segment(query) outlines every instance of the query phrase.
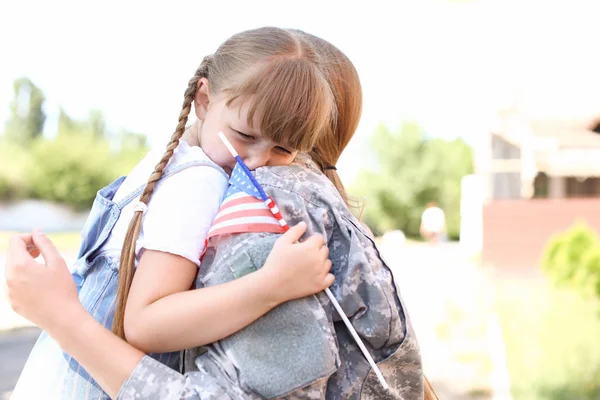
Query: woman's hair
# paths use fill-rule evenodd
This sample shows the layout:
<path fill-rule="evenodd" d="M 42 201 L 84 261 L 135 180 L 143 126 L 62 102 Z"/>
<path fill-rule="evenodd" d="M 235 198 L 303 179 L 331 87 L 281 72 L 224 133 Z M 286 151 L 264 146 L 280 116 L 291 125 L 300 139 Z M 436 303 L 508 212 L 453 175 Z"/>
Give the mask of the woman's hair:
<path fill-rule="evenodd" d="M 329 66 L 323 65 L 331 55 L 316 46 L 317 42 L 302 32 L 277 28 L 266 27 L 238 33 L 223 43 L 214 54 L 205 57 L 188 84 L 177 126 L 161 159 L 150 176 L 139 200 L 147 204 L 184 131 L 200 79 L 206 77 L 212 94 L 224 92 L 228 105 L 237 100 L 248 104 L 248 124 L 253 127 L 254 115 L 259 117 L 262 135 L 275 142 L 294 149 L 307 152 L 317 146 L 321 135 L 330 134 L 332 122 L 336 120 L 338 96 L 334 96 L 330 80 Z M 135 269 L 135 246 L 142 224 L 143 212 L 135 212 L 128 229 L 121 254 L 116 309 L 112 331 L 124 339 L 124 312 Z"/>
<path fill-rule="evenodd" d="M 309 153 L 312 159 L 323 173 L 332 181 L 348 206 L 350 200 L 336 170 L 328 167 L 335 167 L 341 154 L 356 131 L 362 113 L 362 87 L 355 67 L 345 54 L 329 42 L 313 35 L 302 33 L 311 42 L 325 61 L 325 69 L 326 77 L 335 98 L 337 113 L 337 118 L 331 120 L 327 132 L 319 137 L 316 144 Z"/>
<path fill-rule="evenodd" d="M 327 62 L 325 70 L 327 79 L 333 91 L 335 97 L 337 112 L 337 119 L 332 119 L 326 134 L 322 135 L 315 146 L 309 153 L 312 159 L 323 173 L 327 176 L 337 189 L 348 206 L 350 206 L 350 200 L 336 170 L 328 167 L 335 167 L 341 154 L 356 131 L 362 113 L 362 90 L 357 71 L 351 61 L 335 46 L 323 39 L 306 33 L 300 32 L 308 38 Z M 427 378 L 424 375 L 424 400 L 439 400 L 435 391 Z M 369 232 L 369 228 L 365 225 Z"/>

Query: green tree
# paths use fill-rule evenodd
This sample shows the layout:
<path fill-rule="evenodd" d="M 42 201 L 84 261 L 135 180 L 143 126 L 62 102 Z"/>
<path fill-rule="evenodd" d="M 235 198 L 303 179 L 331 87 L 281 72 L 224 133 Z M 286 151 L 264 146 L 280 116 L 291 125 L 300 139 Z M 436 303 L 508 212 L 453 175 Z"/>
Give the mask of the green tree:
<path fill-rule="evenodd" d="M 117 157 L 114 164 L 114 168 L 121 174 L 128 173 L 148 152 L 149 148 L 147 136 L 143 134 L 125 131 L 113 136 L 111 143 L 111 147 L 119 149 Z"/>
<path fill-rule="evenodd" d="M 69 117 L 61 106 L 59 113 L 58 128 L 58 136 L 70 135 L 76 132 L 81 129 L 78 122 Z"/>
<path fill-rule="evenodd" d="M 113 168 L 115 157 L 111 155 L 108 144 L 89 135 L 72 135 L 64 134 L 50 140 L 44 139 L 35 142 L 31 149 L 33 161 L 25 171 L 26 176 L 29 187 L 29 195 L 36 198 L 65 203 L 73 205 L 78 208 L 84 209 L 90 206 L 97 190 L 106 185 L 117 176 Z"/>
<path fill-rule="evenodd" d="M 92 203 L 97 191 L 120 175 L 129 173 L 132 169 L 147 152 L 147 147 L 134 146 L 113 148 L 107 139 L 93 136 L 95 135 L 76 133 L 64 133 L 51 139 L 42 138 L 34 142 L 31 148 L 31 159 L 23 172 L 26 181 L 28 194 L 32 197 L 69 204 L 80 209 L 88 208 Z"/>
<path fill-rule="evenodd" d="M 94 137 L 99 138 L 104 138 L 106 134 L 106 125 L 103 113 L 99 110 L 91 110 L 89 113 L 87 122 L 91 133 Z"/>
<path fill-rule="evenodd" d="M 14 98 L 10 106 L 11 113 L 6 125 L 5 133 L 7 138 L 12 141 L 19 143 L 25 143 L 34 139 L 42 135 L 46 116 L 43 109 L 45 98 L 43 92 L 28 78 L 24 77 L 16 80 L 13 84 L 14 92 Z"/>
<path fill-rule="evenodd" d="M 120 139 L 120 147 L 122 151 L 139 151 L 137 150 L 147 151 L 149 147 L 148 143 L 148 139 L 146 135 L 129 131 L 125 131 L 118 135 Z"/>
<path fill-rule="evenodd" d="M 45 116 L 43 111 L 44 95 L 27 77 L 14 82 L 15 98 L 11 105 L 12 116 L 7 123 L 6 135 L 0 138 L 0 200 L 12 200 L 30 197 L 65 203 L 83 209 L 90 206 L 98 190 L 116 177 L 128 173 L 149 150 L 146 135 L 129 132 L 114 134 L 107 132 L 105 119 L 101 111 L 97 110 L 90 111 L 86 120 L 79 120 L 71 118 L 64 109 L 60 109 L 57 135 L 53 138 L 44 138 L 42 132 Z"/>
<path fill-rule="evenodd" d="M 76 134 L 83 135 L 89 135 L 98 139 L 102 139 L 106 137 L 106 125 L 103 113 L 99 110 L 93 110 L 89 112 L 87 120 L 76 120 L 72 118 L 61 108 L 59 113 L 58 134 L 59 136 Z"/>
<path fill-rule="evenodd" d="M 352 191 L 365 199 L 365 207 L 364 219 L 377 234 L 392 229 L 400 229 L 410 236 L 418 236 L 421 215 L 427 203 L 435 200 L 446 213 L 449 237 L 455 238 L 459 237 L 460 218 L 460 187 L 462 177 L 473 172 L 472 150 L 461 138 L 451 141 L 427 138 L 421 128 L 416 123 L 405 123 L 399 132 L 393 133 L 383 125 L 378 128 L 372 140 L 372 148 L 377 160 L 376 169 L 360 173 Z"/>

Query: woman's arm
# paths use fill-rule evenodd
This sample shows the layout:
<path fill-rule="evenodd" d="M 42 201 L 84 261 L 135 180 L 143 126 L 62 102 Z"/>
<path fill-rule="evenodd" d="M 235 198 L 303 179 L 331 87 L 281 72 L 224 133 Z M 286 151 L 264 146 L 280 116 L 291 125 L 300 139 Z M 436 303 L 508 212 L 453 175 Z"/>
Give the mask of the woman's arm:
<path fill-rule="evenodd" d="M 111 398 L 115 398 L 123 385 L 132 374 L 134 370 L 146 354 L 121 339 L 106 329 L 81 307 L 72 306 L 70 310 L 65 310 L 62 321 L 57 321 L 45 329 L 50 336 L 54 338 L 63 350 L 74 357 L 91 375 Z"/>
<path fill-rule="evenodd" d="M 333 276 L 328 273 L 331 266 L 323 239 L 320 235 L 316 235 L 301 243 L 296 243 L 307 228 L 303 222 L 294 227 L 278 239 L 263 268 L 236 280 L 216 286 L 188 291 L 195 274 L 195 265 L 181 257 L 154 251 L 146 251 L 143 255 L 134 278 L 126 310 L 125 327 L 127 340 L 139 349 L 149 353 L 173 351 L 206 344 L 224 338 L 250 324 L 282 302 L 316 293 L 329 286 L 333 281 Z"/>
<path fill-rule="evenodd" d="M 54 324 L 48 332 L 57 342 L 63 350 L 75 357 L 80 364 L 89 372 L 111 398 L 126 400 L 142 398 L 200 400 L 205 394 L 214 394 L 213 398 L 225 398 L 224 394 L 225 388 L 205 385 L 207 379 L 196 372 L 185 376 L 147 356 L 103 327 L 80 306 L 64 312 L 64 320 Z"/>
<path fill-rule="evenodd" d="M 83 307 L 79 301 L 76 287 L 64 260 L 49 239 L 39 231 L 33 235 L 22 235 L 11 238 L 5 271 L 8 297 L 13 309 L 45 330 L 67 352 L 74 357 L 93 377 L 110 397 L 125 400 L 143 398 L 178 399 L 195 400 L 201 398 L 200 394 L 215 394 L 214 398 L 224 398 L 221 394 L 226 389 L 214 386 L 206 387 L 204 377 L 197 372 L 184 376 L 151 358 L 116 336 L 99 324 Z M 39 256 L 41 251 L 46 264 L 37 263 L 33 257 Z"/>
<path fill-rule="evenodd" d="M 188 398 L 195 398 L 194 394 L 199 390 L 193 381 L 165 367 L 148 357 L 104 328 L 87 313 L 79 301 L 75 284 L 63 259 L 50 240 L 40 232 L 11 238 L 6 267 L 7 294 L 13 309 L 48 332 L 66 352 L 73 356 L 94 378 L 111 397 L 128 398 L 129 391 L 135 392 L 136 385 L 150 378 L 153 384 L 161 390 L 161 398 L 183 398 L 179 395 L 184 392 Z M 270 294 L 276 299 L 286 298 L 293 294 L 299 297 L 307 295 L 297 291 L 285 293 L 294 284 L 295 274 L 290 274 L 273 267 L 268 262 L 263 269 L 247 276 L 260 276 L 258 272 L 263 271 L 263 278 L 272 283 L 284 283 Z M 291 235 L 285 235 L 279 240 L 269 257 L 279 258 L 289 244 L 281 239 L 293 240 L 295 234 L 299 237 L 306 227 L 292 229 Z M 178 296 L 166 296 L 165 301 L 173 300 L 178 303 L 166 303 L 166 308 L 172 310 L 171 306 L 179 306 L 183 309 L 189 309 L 187 301 L 196 301 L 193 295 L 180 304 Z M 296 258 L 305 252 L 307 245 L 314 245 L 319 241 L 317 236 L 293 247 Z M 315 281 L 315 287 L 324 285 L 329 286 L 334 277 L 327 273 L 331 265 L 325 270 L 325 277 Z M 39 264 L 33 259 L 41 252 L 46 264 Z M 262 296 L 268 296 L 265 286 L 261 285 Z M 293 262 L 289 262 L 290 270 L 299 267 Z M 185 293 L 208 293 L 203 289 Z M 281 275 L 277 281 L 274 273 Z M 231 287 L 236 281 L 226 284 Z M 190 332 L 195 329 L 189 325 Z M 228 293 L 226 288 L 222 293 Z"/>
<path fill-rule="evenodd" d="M 13 309 L 45 330 L 54 338 L 65 351 L 77 359 L 111 397 L 115 397 L 123 384 L 143 357 L 143 353 L 120 339 L 95 321 L 93 317 L 87 313 L 79 301 L 75 284 L 65 262 L 49 239 L 39 231 L 33 235 L 16 236 L 11 239 L 5 271 L 8 297 Z M 41 251 L 46 264 L 38 264 L 32 256 L 38 256 Z"/>

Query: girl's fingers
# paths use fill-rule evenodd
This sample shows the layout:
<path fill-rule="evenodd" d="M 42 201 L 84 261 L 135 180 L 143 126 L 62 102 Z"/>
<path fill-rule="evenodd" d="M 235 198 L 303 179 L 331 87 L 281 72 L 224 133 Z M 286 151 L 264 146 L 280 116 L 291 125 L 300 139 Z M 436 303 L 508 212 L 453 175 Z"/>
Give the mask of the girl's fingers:
<path fill-rule="evenodd" d="M 325 278 L 324 281 L 324 285 L 327 287 L 329 287 L 334 283 L 335 279 L 334 275 L 330 273 L 328 273 Z"/>
<path fill-rule="evenodd" d="M 302 236 L 306 230 L 307 226 L 305 222 L 301 222 L 296 225 L 292 227 L 286 232 L 281 236 L 279 240 L 283 241 L 285 243 L 292 244 L 298 241 Z"/>
<path fill-rule="evenodd" d="M 328 259 L 329 255 L 329 248 L 326 246 L 324 246 L 320 248 L 319 253 L 323 260 Z"/>
<path fill-rule="evenodd" d="M 320 234 L 314 234 L 305 241 L 304 243 L 308 245 L 309 246 L 315 246 L 316 248 L 320 248 L 323 246 L 325 246 L 325 242 L 324 237 Z"/>

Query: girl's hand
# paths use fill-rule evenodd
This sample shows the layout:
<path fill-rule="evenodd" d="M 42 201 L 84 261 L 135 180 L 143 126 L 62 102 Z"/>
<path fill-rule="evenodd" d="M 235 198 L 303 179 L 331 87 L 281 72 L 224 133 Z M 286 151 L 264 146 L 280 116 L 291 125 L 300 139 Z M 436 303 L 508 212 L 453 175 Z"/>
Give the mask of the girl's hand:
<path fill-rule="evenodd" d="M 48 237 L 39 231 L 34 231 L 33 235 L 20 235 L 11 237 L 5 272 L 7 293 L 9 301 L 13 310 L 47 331 L 54 325 L 60 324 L 62 317 L 68 315 L 68 311 L 74 307 L 81 307 L 79 301 L 75 283 L 68 269 L 64 260 Z M 34 258 L 41 253 L 45 261 L 45 264 L 38 263 Z"/>
<path fill-rule="evenodd" d="M 297 242 L 306 230 L 306 223 L 302 222 L 290 229 L 277 240 L 261 271 L 267 275 L 265 278 L 268 286 L 278 303 L 307 296 L 324 290 L 334 282 L 334 276 L 329 273 L 333 263 L 328 259 L 329 251 L 322 236 L 317 234 L 300 243 Z"/>

